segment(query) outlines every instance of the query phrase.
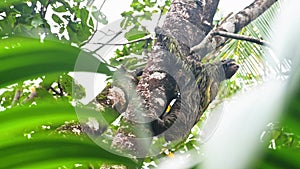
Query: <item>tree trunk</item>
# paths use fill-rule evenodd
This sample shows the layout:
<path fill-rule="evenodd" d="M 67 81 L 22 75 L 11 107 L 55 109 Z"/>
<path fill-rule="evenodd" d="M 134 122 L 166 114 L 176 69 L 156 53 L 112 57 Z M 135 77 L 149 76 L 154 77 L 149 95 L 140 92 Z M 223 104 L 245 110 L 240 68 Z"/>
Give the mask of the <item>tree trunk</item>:
<path fill-rule="evenodd" d="M 217 94 L 220 82 L 229 78 L 237 71 L 238 67 L 233 60 L 222 61 L 214 63 L 201 64 L 201 59 L 207 54 L 213 51 L 229 39 L 218 36 L 213 36 L 212 31 L 219 30 L 236 33 L 270 7 L 277 0 L 257 0 L 239 13 L 227 19 L 220 25 L 213 29 L 212 21 L 218 5 L 219 0 L 173 0 L 162 27 L 155 30 L 157 41 L 153 47 L 150 58 L 139 82 L 136 87 L 136 92 L 131 98 L 126 109 L 122 123 L 113 141 L 113 146 L 129 152 L 132 156 L 142 157 L 146 156 L 149 150 L 153 135 L 162 136 L 168 141 L 176 141 L 184 138 L 199 119 L 210 103 L 214 99 Z M 169 104 L 172 100 L 176 100 L 170 111 L 167 110 Z"/>

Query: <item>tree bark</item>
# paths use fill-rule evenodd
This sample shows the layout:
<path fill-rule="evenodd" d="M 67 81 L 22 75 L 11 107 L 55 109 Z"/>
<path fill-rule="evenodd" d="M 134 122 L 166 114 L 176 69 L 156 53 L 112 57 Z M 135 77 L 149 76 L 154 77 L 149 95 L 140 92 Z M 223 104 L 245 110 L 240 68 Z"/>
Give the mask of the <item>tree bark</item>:
<path fill-rule="evenodd" d="M 218 36 L 212 36 L 213 30 L 220 30 L 230 32 L 237 32 L 257 17 L 273 4 L 277 0 L 257 0 L 239 13 L 229 18 L 216 28 L 213 29 L 212 23 L 219 1 L 217 0 L 173 0 L 162 27 L 155 30 L 157 39 L 156 43 L 153 47 L 150 58 L 136 87 L 136 93 L 132 95 L 124 115 L 121 126 L 113 141 L 112 146 L 123 150 L 136 157 L 144 157 L 148 153 L 153 134 L 164 136 L 168 140 L 173 141 L 184 138 L 199 119 L 217 93 L 220 82 L 231 77 L 239 67 L 234 65 L 233 70 L 227 69 L 232 60 L 214 63 L 202 64 L 201 60 L 207 53 L 211 52 L 219 46 L 226 42 L 227 38 Z M 169 113 L 165 115 L 168 104 L 175 98 L 177 100 Z"/>
<path fill-rule="evenodd" d="M 250 22 L 254 20 L 258 17 L 274 4 L 278 0 L 255 0 L 254 2 L 244 9 L 231 17 L 227 18 L 226 20 L 222 22 L 222 24 L 212 30 L 201 43 L 191 48 L 191 53 L 196 52 L 201 56 L 200 60 L 202 58 L 209 53 L 213 51 L 225 43 L 228 39 L 228 38 L 220 36 L 214 36 L 214 32 L 221 31 L 223 31 L 231 33 L 236 33 L 240 31 L 243 27 L 247 26 Z"/>

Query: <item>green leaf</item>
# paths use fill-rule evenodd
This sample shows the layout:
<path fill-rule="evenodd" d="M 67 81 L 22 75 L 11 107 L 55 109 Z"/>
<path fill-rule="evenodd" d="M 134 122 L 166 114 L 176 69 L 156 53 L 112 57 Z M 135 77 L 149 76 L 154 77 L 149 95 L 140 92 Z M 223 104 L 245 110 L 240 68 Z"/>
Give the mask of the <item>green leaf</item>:
<path fill-rule="evenodd" d="M 135 10 L 140 12 L 141 11 L 145 8 L 145 5 L 144 5 L 139 2 L 134 0 L 130 6 L 131 7 Z"/>
<path fill-rule="evenodd" d="M 2 10 L 6 8 L 9 8 L 10 6 L 19 4 L 23 3 L 25 3 L 19 0 L 4 0 L 6 1 L 1 1 L 0 6 L 0 10 Z"/>
<path fill-rule="evenodd" d="M 62 26 L 59 30 L 59 33 L 62 34 L 65 30 L 64 26 L 63 28 Z"/>
<path fill-rule="evenodd" d="M 105 14 L 98 10 L 93 12 L 92 13 L 93 17 L 99 22 L 105 25 L 109 22 L 108 21 L 105 15 L 103 15 Z"/>
<path fill-rule="evenodd" d="M 58 15 L 54 14 L 53 13 L 52 18 L 54 21 L 55 22 L 59 24 L 60 25 L 64 23 Z"/>
<path fill-rule="evenodd" d="M 24 138 L 24 133 L 40 128 L 43 125 L 48 125 L 55 126 L 63 124 L 66 121 L 78 118 L 73 108 L 69 103 L 65 102 L 50 100 L 44 100 L 44 102 L 32 107 L 18 107 L 10 109 L 0 113 L 0 157 L 1 159 L 0 168 L 58 168 L 59 166 L 73 164 L 89 162 L 93 163 L 102 161 L 111 162 L 118 164 L 122 164 L 133 167 L 136 166 L 134 162 L 127 158 L 118 156 L 103 149 L 98 146 L 86 137 L 69 135 L 61 135 L 54 133 L 50 133 L 46 131 L 40 131 L 33 133 L 31 139 Z"/>
<path fill-rule="evenodd" d="M 146 6 L 150 7 L 154 7 L 156 5 L 157 1 L 158 0 L 151 1 L 153 0 L 146 0 L 144 1 Z"/>
<path fill-rule="evenodd" d="M 149 20 L 153 19 L 150 17 L 152 17 L 152 13 L 148 11 L 145 11 L 143 16 L 141 17 L 144 19 Z"/>
<path fill-rule="evenodd" d="M 23 137 L 24 130 L 31 130 L 35 129 L 40 126 L 47 124 L 57 125 L 62 124 L 66 121 L 77 119 L 76 112 L 75 114 L 73 107 L 69 103 L 56 101 L 52 99 L 53 100 L 44 100 L 44 102 L 36 106 L 31 107 L 21 106 L 9 109 L 5 111 L 0 113 L 0 130 L 1 134 L 0 140 L 1 144 L 12 141 L 10 139 L 17 137 Z"/>
<path fill-rule="evenodd" d="M 79 50 L 80 49 L 67 45 L 57 42 L 46 41 L 45 43 L 40 43 L 38 39 L 20 38 L 10 38 L 1 40 L 0 49 L 0 62 L 2 65 L 0 68 L 0 87 L 4 87 L 11 84 L 15 83 L 19 81 L 25 80 L 39 76 L 56 73 L 74 71 L 74 70 L 81 71 L 92 72 L 96 71 L 99 73 L 103 73 L 107 75 L 111 75 L 112 73 L 105 64 L 101 62 L 96 58 L 90 54 Z M 79 55 L 85 59 L 80 59 L 80 63 L 78 60 Z M 74 67 L 77 61 L 77 66 L 75 69 Z"/>
<path fill-rule="evenodd" d="M 56 168 L 67 165 L 84 163 L 107 162 L 126 165 L 130 167 L 136 167 L 136 164 L 131 160 L 127 158 L 115 155 L 115 154 L 108 152 L 87 139 L 81 140 L 83 139 L 73 136 L 69 136 L 65 138 L 53 135 L 49 136 L 40 136 L 40 138 L 30 140 L 20 139 L 13 140 L 11 144 L 8 144 L 0 147 L 0 157 L 2 161 L 0 165 L 1 168 Z"/>
<path fill-rule="evenodd" d="M 67 12 L 68 11 L 64 5 L 61 5 L 63 6 L 59 6 L 58 8 L 53 8 L 54 11 L 59 12 Z"/>
<path fill-rule="evenodd" d="M 90 162 L 110 162 L 116 164 L 124 164 L 128 166 L 134 167 L 136 165 L 130 159 L 118 156 L 102 149 L 96 145 L 92 142 L 87 140 L 80 140 L 79 138 L 68 136 L 68 138 L 56 137 L 52 136 L 50 137 L 42 136 L 44 137 L 33 140 L 18 140 L 14 141 L 14 144 L 4 146 L 0 148 L 1 153 L 0 156 L 3 161 L 0 165 L 1 168 L 57 168 L 60 166 L 64 166 L 66 165 Z"/>
<path fill-rule="evenodd" d="M 260 163 L 255 162 L 255 166 L 260 166 L 258 167 L 251 167 L 254 168 L 267 168 L 264 166 L 268 166 L 270 169 L 274 169 L 291 168 L 295 168 L 293 169 L 299 168 L 300 164 L 299 158 L 300 154 L 299 150 L 287 149 L 285 150 L 267 150 L 266 155 L 260 162 Z"/>
<path fill-rule="evenodd" d="M 129 41 L 135 40 L 146 36 L 147 35 L 146 32 L 138 30 L 137 28 L 132 28 L 132 29 L 128 31 L 125 35 L 125 38 Z"/>
<path fill-rule="evenodd" d="M 94 29 L 94 22 L 92 18 L 93 17 L 89 17 L 88 22 L 88 26 L 93 29 Z"/>
<path fill-rule="evenodd" d="M 86 25 L 87 23 L 87 22 L 89 15 L 89 11 L 87 9 L 83 8 L 84 9 L 80 9 L 80 19 L 82 20 L 82 24 Z"/>
<path fill-rule="evenodd" d="M 170 6 L 172 2 L 171 0 L 165 0 L 165 6 Z"/>
<path fill-rule="evenodd" d="M 10 91 L 8 91 L 4 92 L 4 93 L 0 95 L 1 100 L 0 101 L 2 107 L 6 107 L 11 105 L 13 100 L 14 94 L 14 93 Z"/>
<path fill-rule="evenodd" d="M 121 13 L 122 18 L 123 17 L 128 17 L 133 15 L 131 14 L 135 13 L 132 11 L 129 11 Z"/>
<path fill-rule="evenodd" d="M 39 0 L 40 3 L 44 6 L 46 6 L 49 1 L 47 0 Z M 34 2 L 33 1 L 33 3 L 34 3 Z"/>
<path fill-rule="evenodd" d="M 36 28 L 43 24 L 43 20 L 38 16 L 37 16 L 33 18 L 31 22 L 31 25 Z"/>
<path fill-rule="evenodd" d="M 132 25 L 133 21 L 132 22 L 132 17 L 126 17 L 121 21 L 120 26 L 124 29 L 125 29 Z"/>
<path fill-rule="evenodd" d="M 74 2 L 78 2 L 79 3 L 85 1 L 83 0 L 74 0 Z"/>

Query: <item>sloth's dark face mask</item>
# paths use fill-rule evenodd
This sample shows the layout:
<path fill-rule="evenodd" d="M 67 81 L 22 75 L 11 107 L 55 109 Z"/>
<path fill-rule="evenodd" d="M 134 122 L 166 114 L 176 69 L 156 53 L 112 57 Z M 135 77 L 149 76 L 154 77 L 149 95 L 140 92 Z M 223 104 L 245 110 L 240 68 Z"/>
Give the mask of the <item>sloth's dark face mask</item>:
<path fill-rule="evenodd" d="M 237 71 L 239 69 L 239 65 L 237 65 L 234 59 L 229 59 L 225 60 L 222 60 L 223 68 L 224 68 L 225 76 L 226 79 L 230 79 Z"/>

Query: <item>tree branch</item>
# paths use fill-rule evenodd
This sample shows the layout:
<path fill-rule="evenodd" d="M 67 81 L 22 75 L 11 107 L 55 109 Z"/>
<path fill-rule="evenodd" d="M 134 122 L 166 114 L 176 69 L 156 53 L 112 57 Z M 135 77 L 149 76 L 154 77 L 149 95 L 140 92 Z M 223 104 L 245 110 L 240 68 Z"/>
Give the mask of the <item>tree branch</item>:
<path fill-rule="evenodd" d="M 98 32 L 98 27 L 99 23 L 96 19 L 96 24 L 95 29 L 93 33 L 89 39 L 89 40 L 79 45 L 82 46 L 83 46 L 89 43 L 90 43 L 91 40 L 94 39 L 94 35 L 95 37 L 97 30 Z M 99 9 L 100 12 L 106 2 L 106 0 L 104 0 L 101 5 Z M 94 2 L 92 1 L 90 1 L 89 0 L 88 5 L 90 5 Z"/>
<path fill-rule="evenodd" d="M 254 43 L 265 46 L 270 47 L 271 47 L 271 44 L 268 42 L 264 40 L 255 38 L 253 37 L 237 34 L 231 33 L 224 31 L 216 31 L 212 33 L 212 36 L 216 36 L 217 35 L 222 36 L 228 38 L 236 39 L 239 40 L 243 40 Z"/>
<path fill-rule="evenodd" d="M 22 103 L 25 103 L 34 99 L 37 95 L 36 88 L 34 87 L 30 87 L 31 92 L 28 97 L 23 100 Z"/>
<path fill-rule="evenodd" d="M 49 88 L 49 89 L 54 92 L 55 95 L 57 95 L 61 96 L 61 93 L 57 91 L 57 90 L 52 87 Z"/>
<path fill-rule="evenodd" d="M 48 0 L 46 4 L 46 5 L 41 7 L 41 11 L 39 12 L 41 19 L 42 17 L 43 22 L 42 26 L 44 30 L 44 33 L 47 34 L 48 33 L 45 22 L 46 22 L 46 19 L 45 19 L 48 6 L 51 4 L 52 0 Z"/>
<path fill-rule="evenodd" d="M 18 89 L 17 89 L 14 96 L 12 103 L 12 106 L 14 106 L 20 99 L 22 91 Z"/>
<path fill-rule="evenodd" d="M 199 60 L 206 54 L 211 52 L 219 46 L 225 43 L 228 38 L 220 36 L 213 36 L 213 32 L 218 31 L 224 31 L 233 33 L 237 32 L 262 13 L 277 0 L 257 0 L 252 4 L 237 14 L 228 18 L 212 32 L 211 27 L 212 23 L 210 21 L 216 10 L 218 1 L 206 0 L 193 1 L 187 0 L 173 0 L 162 27 L 155 29 L 157 40 L 153 47 L 148 62 L 139 82 L 135 89 L 138 92 L 131 97 L 117 133 L 112 143 L 112 147 L 121 149 L 134 156 L 141 157 L 145 157 L 149 150 L 152 138 L 153 131 L 155 131 L 153 123 L 157 126 L 159 136 L 165 136 L 166 140 L 174 140 L 184 138 L 198 120 L 207 107 L 217 94 L 219 85 L 219 81 L 232 74 L 224 73 L 224 66 L 231 68 L 236 72 L 238 66 L 234 64 L 230 67 L 232 61 L 210 64 L 202 64 Z M 171 111 L 167 116 L 161 117 L 170 102 L 180 92 L 180 97 Z M 191 47 L 197 51 L 201 52 L 200 57 L 197 53 L 190 54 Z M 173 128 L 167 131 L 164 130 L 171 127 Z M 200 42 L 200 51 L 197 47 Z M 147 125 L 151 122 L 151 127 Z M 209 10 L 210 14 L 206 14 Z"/>
<path fill-rule="evenodd" d="M 58 83 L 58 87 L 60 91 L 59 94 L 60 92 L 60 96 L 63 96 L 64 94 L 64 92 L 60 82 L 56 82 Z"/>
<path fill-rule="evenodd" d="M 202 2 L 198 1 L 191 1 L 173 0 L 163 25 L 162 28 L 155 28 L 157 40 L 152 49 L 151 55 L 149 59 L 146 67 L 136 88 L 137 94 L 131 98 L 123 117 L 122 124 L 114 138 L 112 146 L 118 148 L 125 150 L 133 155 L 143 157 L 148 153 L 152 138 L 153 130 L 149 123 L 154 123 L 159 125 L 158 129 L 164 128 L 164 122 L 160 117 L 171 100 L 176 97 L 178 92 L 176 88 L 176 80 L 179 86 L 184 86 L 192 91 L 197 91 L 197 87 L 195 83 L 190 83 L 186 84 L 184 83 L 190 81 L 194 78 L 194 74 L 190 71 L 186 71 L 184 66 L 189 64 L 184 63 L 189 52 L 189 47 L 199 43 L 212 28 L 202 23 Z M 183 100 L 191 100 L 194 110 L 190 110 L 190 107 L 185 107 L 186 112 L 198 112 L 199 108 L 198 103 L 199 99 L 195 95 L 199 96 L 199 92 L 192 92 L 191 97 L 187 98 L 188 91 L 181 91 Z M 145 140 L 140 138 L 148 138 Z M 167 120 L 172 122 L 172 119 Z M 186 126 L 188 129 L 190 126 Z"/>
<path fill-rule="evenodd" d="M 87 50 L 93 54 L 97 55 L 99 59 L 101 59 L 102 62 L 113 68 L 117 68 L 115 66 L 111 65 L 99 54 L 96 52 L 98 51 L 104 47 L 105 47 L 105 44 L 104 43 L 99 46 L 99 47 L 92 51 L 93 50 L 85 49 Z M 105 43 L 109 44 L 111 42 L 117 37 L 122 34 L 122 30 L 114 34 L 112 38 Z M 87 44 L 91 44 L 93 43 L 89 43 Z M 105 32 L 100 31 L 103 33 Z M 112 36 L 111 34 L 110 36 Z"/>
<path fill-rule="evenodd" d="M 111 39 L 106 42 L 109 43 L 115 39 L 117 37 L 122 34 L 122 30 L 116 33 L 115 34 Z M 94 54 L 96 52 L 105 46 L 106 45 L 103 45 L 94 50 Z"/>
<path fill-rule="evenodd" d="M 231 17 L 230 17 L 220 25 L 211 31 L 204 39 L 200 44 L 193 46 L 190 50 L 191 53 L 195 53 L 197 52 L 200 56 L 200 60 L 207 54 L 211 52 L 220 46 L 225 43 L 228 38 L 227 37 L 213 36 L 213 33 L 219 31 L 225 31 L 231 33 L 235 33 L 239 32 L 242 28 L 246 26 L 252 21 L 262 14 L 263 13 L 276 2 L 278 1 L 276 0 L 255 0 L 253 3 L 236 14 Z"/>
<path fill-rule="evenodd" d="M 156 28 L 158 26 L 163 14 L 163 11 L 165 7 L 165 5 L 160 8 L 160 13 L 156 24 Z"/>
<path fill-rule="evenodd" d="M 203 15 L 203 20 L 204 20 L 208 23 L 212 23 L 214 15 L 215 15 L 218 5 L 220 0 L 205 0 L 201 2 L 205 3 L 203 5 L 203 12 L 202 17 Z"/>
<path fill-rule="evenodd" d="M 101 10 L 106 2 L 106 0 L 104 0 L 101 5 L 99 9 L 100 10 Z"/>

